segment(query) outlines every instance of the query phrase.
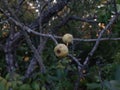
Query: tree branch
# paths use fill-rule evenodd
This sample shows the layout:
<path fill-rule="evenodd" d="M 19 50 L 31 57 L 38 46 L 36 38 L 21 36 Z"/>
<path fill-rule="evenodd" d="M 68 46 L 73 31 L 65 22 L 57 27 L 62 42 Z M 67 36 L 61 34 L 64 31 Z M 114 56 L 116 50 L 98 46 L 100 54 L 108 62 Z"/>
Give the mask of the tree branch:
<path fill-rule="evenodd" d="M 33 52 L 36 60 L 37 60 L 38 63 L 40 67 L 41 72 L 44 73 L 46 72 L 45 67 L 43 63 L 42 58 L 39 54 L 37 50 L 33 44 L 32 43 L 29 36 L 26 31 L 23 30 L 23 33 L 29 46 Z M 22 27 L 21 29 L 23 29 Z"/>
<path fill-rule="evenodd" d="M 91 56 L 92 57 L 96 50 L 100 42 L 100 38 L 101 39 L 104 32 L 109 29 L 112 24 L 114 23 L 117 18 L 117 16 L 115 14 L 111 19 L 110 21 L 105 28 L 106 29 L 104 29 L 101 31 L 95 44 L 91 51 L 89 53 L 84 62 L 84 65 L 88 65 L 87 64 L 89 60 Z"/>
<path fill-rule="evenodd" d="M 76 63 L 79 67 L 83 67 L 83 65 L 78 61 L 79 60 L 72 55 L 70 54 L 67 56 L 72 59 L 72 60 L 76 62 Z"/>
<path fill-rule="evenodd" d="M 54 5 L 48 9 L 42 12 L 40 16 L 42 17 L 39 17 L 30 25 L 31 29 L 35 29 L 39 27 L 39 21 L 41 21 L 41 25 L 46 24 L 44 23 L 48 23 L 48 22 L 51 18 L 52 17 L 55 15 L 64 8 L 65 4 L 66 6 L 70 0 L 63 0 L 59 2 Z M 40 19 L 42 20 L 39 20 Z"/>
<path fill-rule="evenodd" d="M 31 60 L 26 72 L 24 76 L 23 81 L 27 78 L 29 78 L 29 77 L 34 70 L 35 68 L 36 63 L 37 65 L 37 60 L 36 62 L 34 55 L 32 59 L 33 60 Z M 40 46 L 39 44 L 37 50 L 39 53 L 41 57 L 42 54 L 43 49 L 44 50 L 45 45 L 47 41 L 47 39 L 43 39 L 45 40 L 41 43 L 40 42 Z"/>

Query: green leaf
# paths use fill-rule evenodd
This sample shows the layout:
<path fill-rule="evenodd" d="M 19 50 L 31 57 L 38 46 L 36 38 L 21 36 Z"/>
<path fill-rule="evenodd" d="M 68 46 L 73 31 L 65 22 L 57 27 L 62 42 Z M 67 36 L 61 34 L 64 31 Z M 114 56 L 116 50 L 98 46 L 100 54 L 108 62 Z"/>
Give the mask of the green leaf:
<path fill-rule="evenodd" d="M 100 84 L 94 83 L 88 83 L 87 86 L 89 89 L 97 89 L 101 87 Z"/>
<path fill-rule="evenodd" d="M 0 81 L 0 90 L 7 90 L 6 85 L 7 81 L 4 79 Z"/>
<path fill-rule="evenodd" d="M 33 90 L 40 90 L 40 88 L 39 83 L 35 82 L 33 82 L 32 85 Z"/>
<path fill-rule="evenodd" d="M 120 11 L 120 4 L 117 4 L 117 9 L 119 13 Z"/>
<path fill-rule="evenodd" d="M 11 82 L 7 82 L 6 86 L 7 90 L 9 90 L 10 87 L 12 87 L 12 83 Z"/>
<path fill-rule="evenodd" d="M 29 86 L 31 85 L 25 84 L 19 87 L 20 89 L 21 90 L 31 90 L 33 89 Z"/>
<path fill-rule="evenodd" d="M 41 89 L 42 90 L 46 90 L 46 89 L 43 85 Z"/>
<path fill-rule="evenodd" d="M 111 80 L 110 83 L 114 90 L 120 90 L 120 83 L 116 80 Z"/>
<path fill-rule="evenodd" d="M 17 86 L 17 85 L 16 81 L 12 81 L 11 83 L 13 88 L 16 88 Z"/>
<path fill-rule="evenodd" d="M 4 84 L 0 82 L 0 90 L 6 90 L 5 85 Z"/>
<path fill-rule="evenodd" d="M 119 77 L 120 73 L 120 66 L 118 68 L 117 66 L 116 76 L 115 74 L 116 81 L 117 79 L 120 83 L 120 75 Z"/>
<path fill-rule="evenodd" d="M 106 80 L 103 82 L 104 87 L 108 88 L 110 90 L 115 90 L 112 86 L 110 82 Z"/>
<path fill-rule="evenodd" d="M 0 81 L 4 79 L 4 78 L 0 76 Z"/>

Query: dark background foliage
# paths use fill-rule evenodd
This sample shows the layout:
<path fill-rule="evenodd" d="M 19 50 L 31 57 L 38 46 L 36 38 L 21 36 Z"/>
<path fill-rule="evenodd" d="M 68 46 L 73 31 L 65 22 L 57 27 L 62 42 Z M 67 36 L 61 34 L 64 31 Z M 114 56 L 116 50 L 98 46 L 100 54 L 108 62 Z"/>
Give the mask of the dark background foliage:
<path fill-rule="evenodd" d="M 0 0 L 0 90 L 119 90 L 120 88 L 120 66 L 120 37 L 120 0 Z M 74 38 L 72 43 L 68 45 L 69 51 L 69 56 L 62 58 L 57 57 L 54 53 L 54 47 L 59 43 L 63 43 L 62 36 L 67 33 L 72 34 Z"/>

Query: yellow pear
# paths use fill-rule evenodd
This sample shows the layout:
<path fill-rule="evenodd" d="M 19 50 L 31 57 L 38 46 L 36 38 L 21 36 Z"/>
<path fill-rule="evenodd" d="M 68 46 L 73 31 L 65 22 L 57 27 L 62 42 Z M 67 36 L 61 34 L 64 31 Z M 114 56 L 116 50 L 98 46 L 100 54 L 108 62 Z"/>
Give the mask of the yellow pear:
<path fill-rule="evenodd" d="M 58 57 L 63 57 L 67 56 L 69 51 L 67 46 L 64 44 L 58 44 L 54 49 L 55 55 Z"/>
<path fill-rule="evenodd" d="M 73 35 L 71 34 L 67 34 L 69 33 L 65 34 L 62 38 L 63 42 L 66 44 L 72 43 L 73 41 Z"/>

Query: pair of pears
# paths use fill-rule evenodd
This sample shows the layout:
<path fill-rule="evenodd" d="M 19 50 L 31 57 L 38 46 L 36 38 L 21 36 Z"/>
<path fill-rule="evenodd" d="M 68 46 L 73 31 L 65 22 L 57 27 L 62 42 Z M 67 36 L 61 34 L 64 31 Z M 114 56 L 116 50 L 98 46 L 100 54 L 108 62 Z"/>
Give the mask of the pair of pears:
<path fill-rule="evenodd" d="M 62 41 L 66 44 L 59 43 L 61 44 L 56 45 L 56 47 L 54 49 L 55 55 L 58 57 L 66 57 L 68 55 L 69 51 L 67 45 L 68 47 L 68 44 L 73 42 L 73 36 L 70 34 L 66 34 L 62 37 Z"/>

